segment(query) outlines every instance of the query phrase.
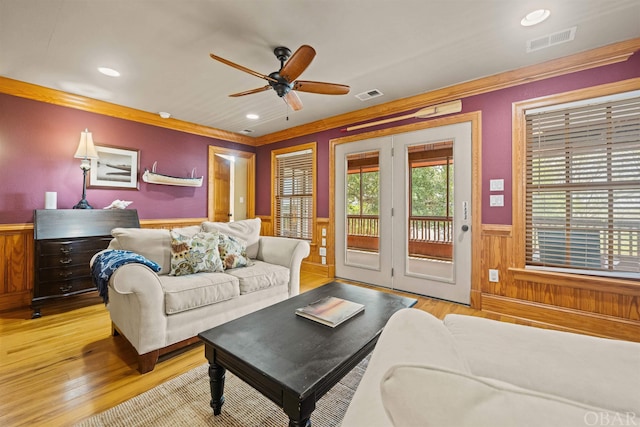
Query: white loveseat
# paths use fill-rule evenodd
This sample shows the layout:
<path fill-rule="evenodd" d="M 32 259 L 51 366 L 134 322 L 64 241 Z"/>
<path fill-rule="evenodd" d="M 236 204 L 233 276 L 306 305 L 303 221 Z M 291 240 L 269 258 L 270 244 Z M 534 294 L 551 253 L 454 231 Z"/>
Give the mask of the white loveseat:
<path fill-rule="evenodd" d="M 123 335 L 138 353 L 138 368 L 141 373 L 152 371 L 160 355 L 198 341 L 197 335 L 201 332 L 223 323 L 299 294 L 299 278 L 302 259 L 309 255 L 310 248 L 306 241 L 260 235 L 260 218 L 229 223 L 204 222 L 199 226 L 187 227 L 173 230 L 183 235 L 192 235 L 201 231 L 215 231 L 243 239 L 247 243 L 246 254 L 251 261 L 249 266 L 227 269 L 222 272 L 200 272 L 184 275 L 171 275 L 172 240 L 170 230 L 154 229 L 117 228 L 112 231 L 113 238 L 108 249 L 132 251 L 158 264 L 162 269 L 157 273 L 147 266 L 139 263 L 126 264 L 116 269 L 108 281 L 108 306 L 114 335 Z"/>
<path fill-rule="evenodd" d="M 500 322 L 477 317 L 449 314 L 443 321 L 421 310 L 405 309 L 394 314 L 385 327 L 343 420 L 342 427 L 366 427 L 389 426 L 403 427 L 454 426 L 492 427 L 507 426 L 567 426 L 640 425 L 640 343 L 612 340 Z"/>

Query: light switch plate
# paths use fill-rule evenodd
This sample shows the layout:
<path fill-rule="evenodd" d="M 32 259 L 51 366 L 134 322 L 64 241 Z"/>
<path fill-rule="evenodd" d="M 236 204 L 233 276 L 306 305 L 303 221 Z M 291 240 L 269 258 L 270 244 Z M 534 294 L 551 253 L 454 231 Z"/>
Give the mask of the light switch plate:
<path fill-rule="evenodd" d="M 490 207 L 500 207 L 504 206 L 504 196 L 502 195 L 490 195 Z"/>
<path fill-rule="evenodd" d="M 490 191 L 504 191 L 504 179 L 491 179 L 490 182 Z"/>
<path fill-rule="evenodd" d="M 326 248 L 324 247 L 320 247 L 319 250 L 319 255 L 322 256 L 326 256 Z"/>
<path fill-rule="evenodd" d="M 489 282 L 499 282 L 499 273 L 497 269 L 489 269 Z"/>

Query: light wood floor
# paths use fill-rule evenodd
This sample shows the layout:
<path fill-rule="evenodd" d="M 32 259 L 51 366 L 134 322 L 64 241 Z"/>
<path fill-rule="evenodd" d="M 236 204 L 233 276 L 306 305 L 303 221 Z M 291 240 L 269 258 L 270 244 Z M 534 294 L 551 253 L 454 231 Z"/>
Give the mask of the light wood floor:
<path fill-rule="evenodd" d="M 158 363 L 154 371 L 141 376 L 136 369 L 137 360 L 133 349 L 120 337 L 111 337 L 109 313 L 96 295 L 87 295 L 43 307 L 43 318 L 31 319 L 30 309 L 0 313 L 0 406 L 0 426 L 68 426 L 114 406 L 206 362 L 202 345 L 197 345 L 179 354 Z M 485 314 L 461 305 L 417 296 L 419 301 L 416 307 L 442 317 L 448 313 L 456 313 L 485 316 Z M 330 282 L 325 278 L 303 273 L 301 280 L 303 292 Z"/>

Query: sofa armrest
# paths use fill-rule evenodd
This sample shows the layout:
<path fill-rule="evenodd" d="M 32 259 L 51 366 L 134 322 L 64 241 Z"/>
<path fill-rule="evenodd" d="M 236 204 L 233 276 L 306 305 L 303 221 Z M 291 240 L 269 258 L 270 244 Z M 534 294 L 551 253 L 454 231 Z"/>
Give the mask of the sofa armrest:
<path fill-rule="evenodd" d="M 260 236 L 257 259 L 268 263 L 280 265 L 289 268 L 290 272 L 289 289 L 289 296 L 294 296 L 299 294 L 300 290 L 300 270 L 302 260 L 310 255 L 310 247 L 307 241 L 282 237 L 266 236 Z"/>
<path fill-rule="evenodd" d="M 143 264 L 131 263 L 119 267 L 112 275 L 109 282 L 109 302 L 108 307 L 112 321 L 118 329 L 136 349 L 140 355 L 165 346 L 167 331 L 167 317 L 164 311 L 164 293 L 157 274 L 151 269 Z"/>

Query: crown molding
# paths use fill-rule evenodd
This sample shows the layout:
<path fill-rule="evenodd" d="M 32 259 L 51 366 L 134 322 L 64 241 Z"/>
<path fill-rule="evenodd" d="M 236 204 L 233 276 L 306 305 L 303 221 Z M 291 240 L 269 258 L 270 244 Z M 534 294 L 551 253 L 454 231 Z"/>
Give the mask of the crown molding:
<path fill-rule="evenodd" d="M 264 145 L 309 134 L 367 121 L 423 107 L 428 105 L 455 100 L 567 74 L 625 61 L 634 53 L 640 49 L 640 38 L 636 38 L 561 58 L 482 78 L 390 102 L 323 119 L 256 138 L 256 146 Z"/>
<path fill-rule="evenodd" d="M 0 93 L 76 109 L 164 128 L 175 130 L 197 135 L 253 146 L 255 145 L 253 138 L 231 132 L 171 118 L 163 119 L 157 114 L 119 105 L 29 83 L 0 76 Z"/>
<path fill-rule="evenodd" d="M 250 146 L 260 146 L 348 125 L 352 125 L 441 102 L 445 102 L 507 88 L 593 68 L 625 61 L 634 53 L 640 49 L 640 37 L 534 65 L 463 83 L 335 116 L 258 137 L 251 137 L 244 135 L 171 118 L 163 119 L 156 114 L 49 88 L 0 76 L 0 92 L 11 95 L 151 125 Z"/>

